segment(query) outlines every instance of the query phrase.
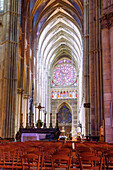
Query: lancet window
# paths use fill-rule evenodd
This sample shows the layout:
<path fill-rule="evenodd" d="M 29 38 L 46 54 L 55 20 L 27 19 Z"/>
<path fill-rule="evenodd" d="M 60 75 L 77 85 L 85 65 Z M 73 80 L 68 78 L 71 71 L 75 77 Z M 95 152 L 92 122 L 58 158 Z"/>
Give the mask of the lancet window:
<path fill-rule="evenodd" d="M 72 121 L 72 115 L 69 109 L 69 108 L 64 105 L 65 106 L 62 106 L 58 113 L 58 123 L 71 123 Z"/>

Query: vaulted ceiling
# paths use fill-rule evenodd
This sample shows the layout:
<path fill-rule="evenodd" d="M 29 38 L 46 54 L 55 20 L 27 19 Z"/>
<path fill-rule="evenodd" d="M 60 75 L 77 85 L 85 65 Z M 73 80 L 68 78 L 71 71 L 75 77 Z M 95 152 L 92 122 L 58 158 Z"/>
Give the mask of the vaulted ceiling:
<path fill-rule="evenodd" d="M 76 66 L 76 70 L 79 66 L 80 61 L 81 59 L 83 47 L 82 49 L 82 41 L 83 21 L 83 4 L 82 0 L 36 0 L 31 0 L 30 3 L 31 16 L 33 24 L 34 34 L 34 38 L 35 36 L 38 50 L 38 55 L 40 55 L 42 59 L 45 66 L 50 69 L 57 61 L 63 57 L 66 57 L 70 59 L 73 59 Z"/>

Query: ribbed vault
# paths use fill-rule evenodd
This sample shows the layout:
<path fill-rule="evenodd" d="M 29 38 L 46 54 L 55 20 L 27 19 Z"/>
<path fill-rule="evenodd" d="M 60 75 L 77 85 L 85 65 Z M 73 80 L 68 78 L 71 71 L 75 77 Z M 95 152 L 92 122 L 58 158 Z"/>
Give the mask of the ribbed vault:
<path fill-rule="evenodd" d="M 51 69 L 51 64 L 58 60 L 59 56 L 61 57 L 61 56 L 65 55 L 73 59 L 74 62 L 78 69 L 80 67 L 82 52 L 82 19 L 82 3 L 81 1 L 77 1 L 73 2 L 74 1 L 60 0 L 53 1 L 55 0 L 52 1 L 43 1 L 40 5 L 37 1 L 34 5 L 34 7 L 32 11 L 32 16 L 34 23 L 34 29 L 35 35 L 33 35 L 37 37 L 37 39 L 38 55 L 41 56 L 41 60 L 42 60 L 44 64 L 46 69 Z"/>

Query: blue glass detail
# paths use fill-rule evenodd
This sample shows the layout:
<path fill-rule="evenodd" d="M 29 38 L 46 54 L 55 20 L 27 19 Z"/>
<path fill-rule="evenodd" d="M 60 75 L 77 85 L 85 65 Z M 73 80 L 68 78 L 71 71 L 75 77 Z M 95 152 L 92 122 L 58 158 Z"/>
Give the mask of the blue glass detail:
<path fill-rule="evenodd" d="M 65 106 L 62 106 L 58 113 L 58 123 L 71 123 L 72 121 L 72 115 L 68 107 L 64 105 Z"/>

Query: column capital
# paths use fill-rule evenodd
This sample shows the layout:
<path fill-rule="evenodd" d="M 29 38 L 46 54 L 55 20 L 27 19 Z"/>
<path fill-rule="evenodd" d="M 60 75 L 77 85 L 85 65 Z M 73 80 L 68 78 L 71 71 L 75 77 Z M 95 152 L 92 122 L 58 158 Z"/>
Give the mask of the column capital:
<path fill-rule="evenodd" d="M 17 93 L 19 94 L 21 94 L 25 91 L 21 88 L 17 88 Z"/>
<path fill-rule="evenodd" d="M 24 99 L 29 99 L 30 97 L 30 95 L 28 94 L 24 94 Z"/>

